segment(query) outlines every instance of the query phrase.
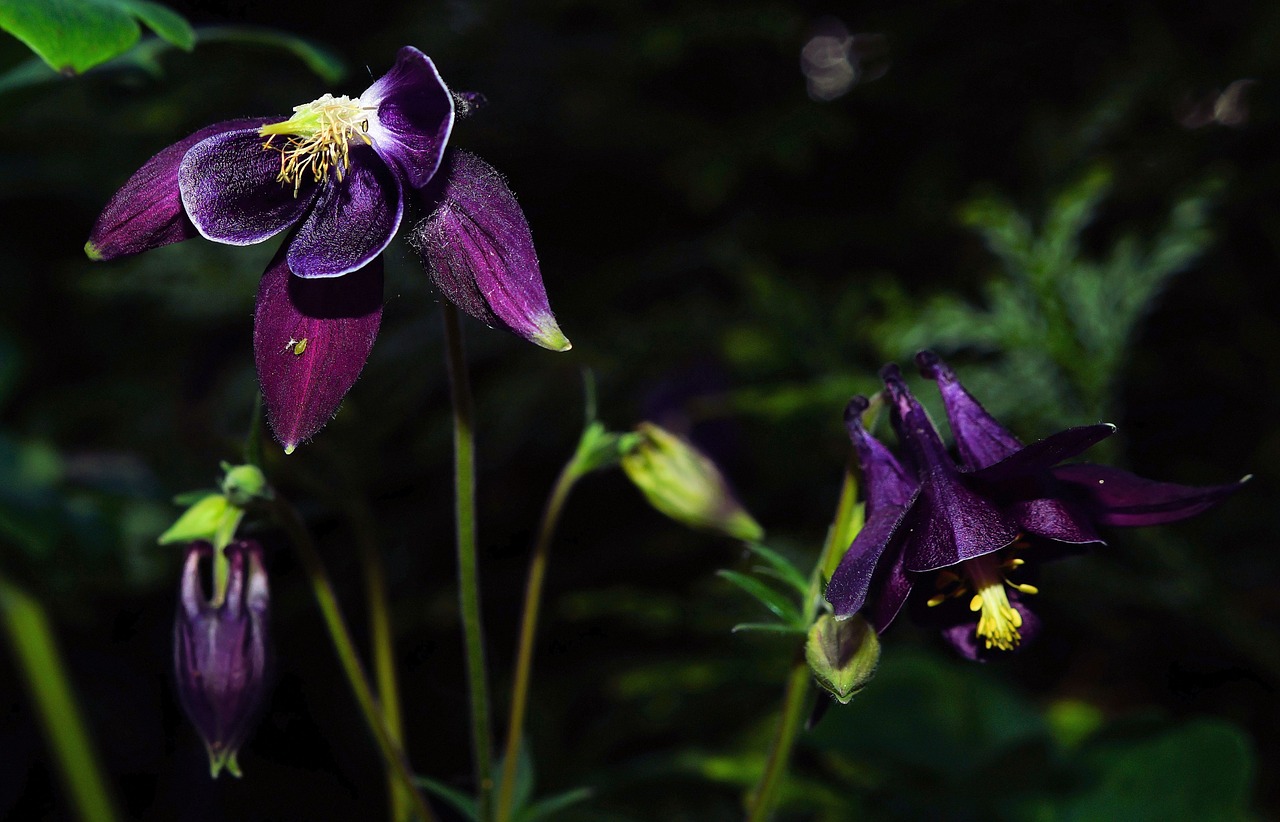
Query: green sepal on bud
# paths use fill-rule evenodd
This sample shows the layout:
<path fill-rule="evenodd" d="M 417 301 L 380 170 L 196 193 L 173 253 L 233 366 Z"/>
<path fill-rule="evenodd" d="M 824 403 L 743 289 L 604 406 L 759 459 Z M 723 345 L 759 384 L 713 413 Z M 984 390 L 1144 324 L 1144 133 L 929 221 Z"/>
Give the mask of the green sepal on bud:
<path fill-rule="evenodd" d="M 856 615 L 839 621 L 829 613 L 823 613 L 810 628 L 805 650 L 806 660 L 817 683 L 842 704 L 847 704 L 873 677 L 879 660 L 880 646 L 877 634 L 863 618 Z"/>
<path fill-rule="evenodd" d="M 622 437 L 620 443 L 622 469 L 655 509 L 677 521 L 694 528 L 713 530 L 744 541 L 760 541 L 764 531 L 737 500 L 720 471 L 710 459 L 687 441 L 652 423 L 639 424 L 635 432 Z"/>
<path fill-rule="evenodd" d="M 245 507 L 255 500 L 269 501 L 275 496 L 261 469 L 252 464 L 232 465 L 222 461 L 221 466 L 224 472 L 224 477 L 221 483 L 223 493 L 231 504 L 240 507 Z"/>
<path fill-rule="evenodd" d="M 209 492 L 189 502 L 189 506 L 173 525 L 157 538 L 158 544 L 188 543 L 198 541 L 206 541 L 216 544 L 218 535 L 228 533 L 228 540 L 243 514 L 243 510 L 231 504 L 223 494 L 216 492 Z M 183 500 L 191 499 L 184 495 Z"/>

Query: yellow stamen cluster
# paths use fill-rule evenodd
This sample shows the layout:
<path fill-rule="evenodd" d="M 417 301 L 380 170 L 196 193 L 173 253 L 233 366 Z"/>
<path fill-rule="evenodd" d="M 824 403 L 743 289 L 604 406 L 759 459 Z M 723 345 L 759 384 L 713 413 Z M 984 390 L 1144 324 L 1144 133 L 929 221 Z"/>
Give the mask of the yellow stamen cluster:
<path fill-rule="evenodd" d="M 328 93 L 313 102 L 294 107 L 294 115 L 285 121 L 259 127 L 259 134 L 267 138 L 263 145 L 264 150 L 275 150 L 281 154 L 281 165 L 277 180 L 285 185 L 292 184 L 296 198 L 304 177 L 309 171 L 316 182 L 324 181 L 332 169 L 340 182 L 349 164 L 349 145 L 356 139 L 372 145 L 368 132 L 368 109 L 361 107 L 359 99 L 352 100 L 345 95 L 336 98 Z M 284 145 L 275 144 L 276 138 L 284 138 Z"/>
<path fill-rule="evenodd" d="M 976 635 L 983 640 L 987 649 L 1012 650 L 1021 642 L 1022 615 L 1010 604 L 1005 591 L 1005 585 L 1028 595 L 1039 593 L 1035 586 L 1010 581 L 1006 575 L 1026 563 L 1019 557 L 1008 557 L 1001 562 L 995 553 L 963 561 L 958 567 L 961 573 L 945 570 L 939 572 L 936 582 L 939 592 L 926 603 L 931 607 L 974 591 L 969 603 L 969 609 L 979 614 Z M 1020 540 L 1010 546 L 1010 551 L 1026 547 L 1027 542 Z"/>

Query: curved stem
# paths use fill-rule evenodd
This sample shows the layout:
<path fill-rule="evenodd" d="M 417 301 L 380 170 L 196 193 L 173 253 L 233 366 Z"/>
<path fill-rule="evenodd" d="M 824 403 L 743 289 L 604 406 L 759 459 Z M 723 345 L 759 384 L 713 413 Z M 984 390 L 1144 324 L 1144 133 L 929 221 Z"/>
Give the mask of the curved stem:
<path fill-rule="evenodd" d="M 473 403 L 468 379 L 462 333 L 456 308 L 446 301 L 442 306 L 454 428 L 456 517 L 460 608 L 463 629 L 469 687 L 474 769 L 477 786 L 477 821 L 488 822 L 492 787 L 491 719 L 480 605 L 476 533 Z"/>
<path fill-rule="evenodd" d="M 105 781 L 100 770 L 79 709 L 73 694 L 45 611 L 38 601 L 21 589 L 0 578 L 0 616 L 8 633 L 18 665 L 26 680 L 29 693 L 38 710 L 45 734 L 79 817 L 86 822 L 113 822 L 116 818 Z"/>
<path fill-rule="evenodd" d="M 550 547 L 564 503 L 581 473 L 578 469 L 578 458 L 576 454 L 565 466 L 560 473 L 544 510 L 535 546 L 530 561 L 526 585 L 511 702 L 509 723 L 500 779 L 496 818 L 497 822 L 507 822 L 511 816 L 519 751 L 522 739 L 532 665 L 533 649 L 536 633 L 543 585 Z"/>
<path fill-rule="evenodd" d="M 811 684 L 810 672 L 804 657 L 801 653 L 792 664 L 784 692 L 781 715 L 764 770 L 759 781 L 748 797 L 748 822 L 763 822 L 771 817 L 790 759 L 800 727 Z M 846 468 L 836 513 L 823 547 L 809 579 L 806 616 L 810 624 L 816 619 L 822 606 L 823 580 L 831 573 L 828 568 L 848 545 L 862 524 L 855 514 L 857 483 L 854 469 L 851 462 Z"/>
<path fill-rule="evenodd" d="M 810 672 L 802 656 L 791 668 L 787 681 L 781 714 L 764 771 L 749 800 L 748 822 L 763 822 L 769 818 L 778 799 L 778 793 L 792 753 L 803 715 L 810 684 Z"/>
<path fill-rule="evenodd" d="M 393 636 L 387 591 L 385 569 L 373 535 L 375 526 L 367 509 L 362 502 L 352 501 L 348 506 L 348 516 L 351 521 L 364 573 L 366 594 L 370 617 L 370 636 L 377 693 L 388 734 L 394 743 L 403 750 L 404 746 L 404 730 L 395 665 Z M 413 815 L 413 800 L 394 768 L 388 767 L 388 774 L 391 817 L 396 822 L 407 822 Z"/>
<path fill-rule="evenodd" d="M 393 739 L 357 653 L 350 632 L 345 623 L 331 582 L 320 557 L 300 516 L 292 506 L 278 496 L 272 504 L 272 511 L 280 525 L 287 531 L 309 578 L 336 651 L 362 711 L 389 768 L 393 769 L 409 795 L 414 811 L 423 822 L 433 822 L 434 817 L 421 793 L 416 788 L 411 770 L 398 743 Z"/>

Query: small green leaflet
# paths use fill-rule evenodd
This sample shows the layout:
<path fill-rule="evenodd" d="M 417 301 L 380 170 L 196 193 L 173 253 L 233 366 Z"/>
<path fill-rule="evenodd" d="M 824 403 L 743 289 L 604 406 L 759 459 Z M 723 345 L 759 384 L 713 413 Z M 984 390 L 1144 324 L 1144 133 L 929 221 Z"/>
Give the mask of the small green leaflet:
<path fill-rule="evenodd" d="M 160 4 L 142 0 L 0 0 L 0 27 L 24 43 L 55 71 L 65 75 L 78 74 L 125 52 L 137 42 L 141 35 L 140 23 L 144 24 L 160 38 L 184 50 L 190 50 L 195 44 L 195 35 L 190 25 L 182 16 Z"/>

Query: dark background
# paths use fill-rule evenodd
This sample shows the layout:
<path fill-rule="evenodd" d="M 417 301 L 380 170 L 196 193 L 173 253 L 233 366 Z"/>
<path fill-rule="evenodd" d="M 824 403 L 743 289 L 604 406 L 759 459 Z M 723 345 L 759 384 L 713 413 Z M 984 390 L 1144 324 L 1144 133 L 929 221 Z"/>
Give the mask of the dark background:
<path fill-rule="evenodd" d="M 879 365 L 914 354 L 906 339 L 940 348 L 1026 439 L 1102 417 L 1121 427 L 1105 458 L 1146 476 L 1197 485 L 1256 475 L 1243 493 L 1197 520 L 1156 530 L 1112 534 L 1108 549 L 1045 569 L 1036 605 L 1047 626 L 1039 644 L 990 666 L 967 665 L 905 619 L 884 635 L 884 672 L 850 708 L 836 708 L 798 750 L 791 818 L 1104 818 L 1121 812 L 1096 796 L 1144 796 L 1117 762 L 1146 762 L 1189 793 L 1135 806 L 1156 818 L 1237 818 L 1242 803 L 1263 818 L 1280 813 L 1280 794 L 1262 778 L 1280 765 L 1276 462 L 1280 461 L 1278 116 L 1280 7 L 1258 3 L 848 3 L 577 0 L 526 4 L 364 2 L 355 4 L 216 2 L 172 4 L 196 25 L 258 24 L 309 37 L 346 61 L 348 76 L 332 88 L 283 51 L 227 43 L 162 54 L 163 78 L 120 67 L 5 94 L 0 131 L 0 430 L 7 525 L 0 567 L 49 606 L 106 771 L 130 819 L 354 819 L 384 814 L 382 771 L 305 583 L 282 535 L 265 528 L 279 665 L 268 711 L 240 757 L 245 779 L 208 781 L 204 749 L 181 715 L 171 685 L 170 634 L 180 552 L 153 543 L 176 513 L 171 496 L 213 483 L 219 459 L 237 459 L 256 393 L 251 354 L 252 295 L 272 247 L 230 249 L 198 240 L 112 264 L 90 264 L 80 249 L 102 204 L 151 154 L 209 122 L 280 111 L 329 91 L 356 95 L 409 43 L 430 54 L 452 89 L 483 91 L 490 105 L 455 127 L 453 141 L 505 172 L 531 223 L 549 296 L 573 352 L 555 355 L 467 321 L 478 413 L 482 576 L 497 719 L 503 719 L 526 559 L 543 499 L 581 430 L 581 368 L 596 374 L 601 418 L 618 430 L 650 417 L 689 435 L 716 457 L 773 544 L 808 569 L 830 521 L 848 448 L 840 417 L 849 394 L 874 390 Z M 589 476 L 571 498 L 552 558 L 529 724 L 540 793 L 592 784 L 597 796 L 563 819 L 734 819 L 766 749 L 792 648 L 785 639 L 728 633 L 763 612 L 713 571 L 751 566 L 737 545 L 665 521 L 615 472 Z M 411 251 L 398 241 L 388 253 L 387 310 L 371 361 L 332 425 L 289 458 L 270 448 L 268 475 L 307 515 L 359 637 L 366 635 L 350 507 L 371 511 L 390 576 L 411 760 L 418 771 L 467 789 L 470 771 L 455 582 L 447 397 L 437 300 Z M 975 196 L 1000 195 L 1037 227 L 1053 199 L 1094 168 L 1106 168 L 1112 186 L 1081 238 L 1081 259 L 1103 259 L 1126 234 L 1148 241 L 1191 188 L 1214 181 L 1205 249 L 1171 278 L 1126 339 L 1101 402 L 1041 409 L 1042 387 L 995 367 L 1020 349 L 947 344 L 909 326 L 913 309 L 935 299 L 979 302 L 1002 266 L 959 214 Z M 57 820 L 71 814 L 8 655 L 0 661 L 0 818 Z M 887 44 L 847 94 L 823 103 L 808 96 L 799 52 L 833 20 Z M 1237 79 L 1251 78 L 1244 123 L 1195 123 L 1195 109 Z M 4 68 L 30 56 L 7 37 L 0 47 Z"/>

